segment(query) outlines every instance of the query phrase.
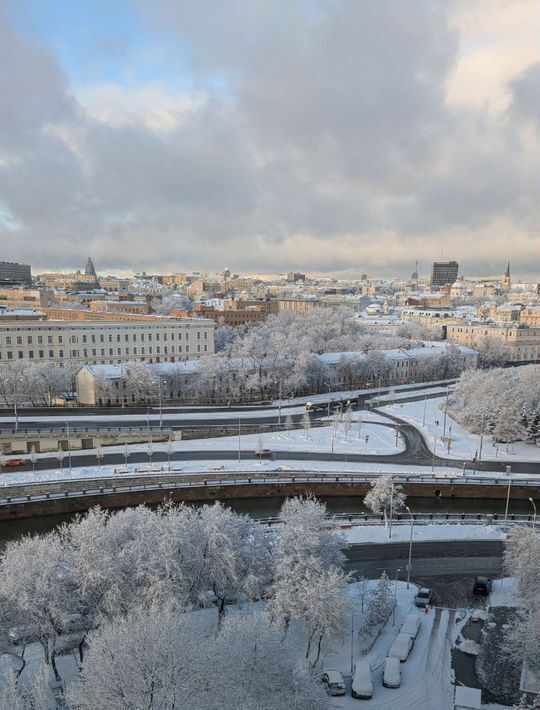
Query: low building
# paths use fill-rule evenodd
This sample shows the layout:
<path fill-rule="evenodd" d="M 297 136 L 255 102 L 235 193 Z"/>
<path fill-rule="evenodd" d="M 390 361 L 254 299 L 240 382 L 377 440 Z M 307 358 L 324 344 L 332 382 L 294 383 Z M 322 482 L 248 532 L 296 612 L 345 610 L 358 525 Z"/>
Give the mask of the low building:
<path fill-rule="evenodd" d="M 91 406 L 98 405 L 137 404 L 136 396 L 129 389 L 130 363 L 113 365 L 86 365 L 79 370 L 76 380 L 78 404 Z M 401 384 L 424 379 L 423 365 L 428 361 L 436 361 L 449 351 L 449 344 L 426 342 L 423 347 L 382 351 L 378 353 L 386 362 L 385 375 L 378 380 L 386 384 Z M 197 381 L 201 376 L 201 365 L 196 359 L 180 362 L 161 362 L 153 367 L 154 381 L 152 401 L 157 402 L 159 397 L 162 401 L 170 400 L 183 401 L 190 400 L 197 391 Z M 357 351 L 311 354 L 313 371 L 317 373 L 325 391 L 328 382 L 334 390 L 349 389 L 355 385 L 350 373 L 353 366 L 368 362 L 372 354 Z M 271 374 L 276 372 L 276 362 L 272 359 L 258 364 L 238 358 L 227 361 L 227 372 L 215 375 L 211 401 L 228 401 L 231 397 L 230 386 L 238 377 L 240 370 L 256 370 L 263 380 L 268 380 Z M 468 347 L 457 347 L 452 350 L 456 372 L 477 366 L 478 354 Z M 295 394 L 312 394 L 318 391 L 318 384 L 313 379 L 311 384 Z"/>
<path fill-rule="evenodd" d="M 142 315 L 149 315 L 151 312 L 150 304 L 146 301 L 124 300 L 98 300 L 90 302 L 90 309 L 95 312 L 124 313 Z"/>
<path fill-rule="evenodd" d="M 40 309 L 44 307 L 49 307 L 53 304 L 54 298 L 54 294 L 52 290 L 46 290 L 19 288 L 0 288 L 0 306 L 12 309 Z"/>
<path fill-rule="evenodd" d="M 63 366 L 88 363 L 97 364 L 119 363 L 136 360 L 153 363 L 157 362 L 193 359 L 214 353 L 214 321 L 201 319 L 174 319 L 164 318 L 141 321 L 139 316 L 139 320 L 123 321 L 91 322 L 45 321 L 37 323 L 0 323 L 0 364 L 28 361 L 33 362 L 53 362 Z"/>
<path fill-rule="evenodd" d="M 517 324 L 503 324 L 471 323 L 453 324 L 449 323 L 446 327 L 447 340 L 455 342 L 476 349 L 488 338 L 498 341 L 505 345 L 509 352 L 508 363 L 515 364 L 540 362 L 540 329 Z"/>

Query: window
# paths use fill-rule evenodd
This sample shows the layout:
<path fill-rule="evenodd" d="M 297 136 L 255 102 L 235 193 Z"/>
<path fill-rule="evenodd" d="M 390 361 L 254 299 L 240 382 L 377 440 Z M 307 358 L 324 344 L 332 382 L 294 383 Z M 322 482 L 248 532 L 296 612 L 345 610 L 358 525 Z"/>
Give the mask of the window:
<path fill-rule="evenodd" d="M 201 352 L 201 348 L 200 344 L 197 344 L 197 352 Z"/>
<path fill-rule="evenodd" d="M 53 344 L 53 338 L 50 334 L 48 337 L 47 335 L 47 344 L 49 344 L 49 345 Z"/>
<path fill-rule="evenodd" d="M 207 339 L 208 337 L 208 333 L 206 330 L 204 333 L 204 339 Z"/>
<path fill-rule="evenodd" d="M 18 354 L 19 359 L 22 359 L 24 355 L 22 351 L 19 351 Z"/>
<path fill-rule="evenodd" d="M 113 349 L 111 348 L 109 348 L 109 355 L 112 356 L 113 354 Z"/>
<path fill-rule="evenodd" d="M 54 352 L 53 350 L 49 350 L 49 358 L 54 358 Z"/>
<path fill-rule="evenodd" d="M 129 335 L 126 333 L 124 337 L 125 342 L 128 342 L 129 340 Z"/>
<path fill-rule="evenodd" d="M 201 332 L 197 332 L 197 339 L 200 340 L 201 338 Z"/>
<path fill-rule="evenodd" d="M 92 334 L 91 338 L 91 342 L 94 343 L 96 343 L 96 338 L 95 334 Z"/>
<path fill-rule="evenodd" d="M 122 353 L 122 352 L 121 348 L 117 348 L 117 355 L 121 355 Z"/>
<path fill-rule="evenodd" d="M 82 342 L 83 344 L 87 343 L 87 336 L 83 334 L 82 338 Z"/>
<path fill-rule="evenodd" d="M 87 355 L 87 349 L 83 349 L 83 355 L 86 359 Z"/>
<path fill-rule="evenodd" d="M 105 356 L 105 351 L 106 350 L 102 349 L 100 351 L 102 357 Z"/>
<path fill-rule="evenodd" d="M 6 345 L 11 345 L 12 343 L 12 338 L 9 336 L 7 336 L 6 339 Z"/>
<path fill-rule="evenodd" d="M 59 344 L 63 344 L 63 337 L 64 336 L 60 335 L 58 337 L 58 342 Z"/>
<path fill-rule="evenodd" d="M 121 340 L 121 335 L 119 334 L 117 334 L 117 342 L 120 342 Z"/>
<path fill-rule="evenodd" d="M 206 352 L 208 351 L 208 347 L 206 343 L 204 346 L 204 351 Z"/>
<path fill-rule="evenodd" d="M 97 353 L 96 349 L 92 349 L 92 354 L 94 357 L 98 354 Z"/>
<path fill-rule="evenodd" d="M 111 343 L 112 343 L 113 340 L 112 335 L 113 334 L 109 334 L 108 337 L 108 342 Z"/>
<path fill-rule="evenodd" d="M 38 336 L 37 340 L 38 344 L 42 344 L 43 342 L 43 338 L 42 336 Z"/>
<path fill-rule="evenodd" d="M 22 338 L 21 336 L 17 336 L 17 343 L 18 345 L 22 345 Z"/>
<path fill-rule="evenodd" d="M 104 334 L 100 334 L 100 343 L 104 343 Z"/>

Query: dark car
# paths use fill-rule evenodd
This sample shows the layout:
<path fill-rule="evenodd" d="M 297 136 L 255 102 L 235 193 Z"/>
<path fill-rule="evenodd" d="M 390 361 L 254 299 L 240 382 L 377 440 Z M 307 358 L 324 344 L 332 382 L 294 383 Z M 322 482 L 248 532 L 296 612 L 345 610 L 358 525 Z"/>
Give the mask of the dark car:
<path fill-rule="evenodd" d="M 473 588 L 473 595 L 478 596 L 487 596 L 490 594 L 492 587 L 492 580 L 486 577 L 479 576 L 475 580 Z"/>

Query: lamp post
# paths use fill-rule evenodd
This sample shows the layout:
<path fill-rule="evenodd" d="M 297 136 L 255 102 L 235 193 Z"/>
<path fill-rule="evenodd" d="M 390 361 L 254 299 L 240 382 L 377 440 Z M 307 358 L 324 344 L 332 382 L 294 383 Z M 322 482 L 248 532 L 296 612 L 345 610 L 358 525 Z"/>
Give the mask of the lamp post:
<path fill-rule="evenodd" d="M 437 439 L 437 435 L 435 435 L 434 444 L 433 450 L 432 461 L 431 473 L 434 473 L 434 469 L 436 452 Z"/>
<path fill-rule="evenodd" d="M 331 404 L 330 399 L 331 386 L 327 383 L 324 383 L 324 384 L 328 389 L 328 395 L 327 412 L 327 416 L 330 417 L 330 408 Z"/>
<path fill-rule="evenodd" d="M 238 461 L 240 464 L 241 458 L 241 420 L 239 416 L 238 423 Z"/>
<path fill-rule="evenodd" d="M 427 393 L 424 398 L 423 418 L 422 424 L 423 428 L 425 426 L 426 418 L 427 397 Z"/>
<path fill-rule="evenodd" d="M 482 410 L 481 425 L 481 429 L 480 444 L 479 451 L 478 460 L 481 460 L 483 444 L 484 431 L 485 411 L 486 410 Z"/>
<path fill-rule="evenodd" d="M 412 547 L 413 539 L 414 519 L 410 509 L 407 505 L 405 508 L 409 514 L 411 519 L 410 533 L 409 544 L 409 551 L 407 569 L 407 589 L 409 589 L 411 568 L 412 568 Z"/>
<path fill-rule="evenodd" d="M 448 407 L 449 393 L 449 386 L 447 386 L 446 396 L 446 400 L 444 409 L 443 428 L 443 436 L 445 436 L 446 430 L 447 411 Z"/>
<path fill-rule="evenodd" d="M 70 473 L 72 472 L 72 465 L 71 450 L 70 437 L 69 428 L 69 424 L 68 420 L 65 420 L 66 428 L 66 434 L 68 450 L 68 461 L 69 465 Z"/>
<path fill-rule="evenodd" d="M 392 626 L 396 625 L 395 624 L 395 611 L 397 603 L 397 584 L 399 572 L 401 571 L 401 567 L 396 570 L 394 592 L 393 616 L 392 617 Z"/>
<path fill-rule="evenodd" d="M 392 533 L 393 512 L 393 508 L 394 486 L 394 482 L 392 477 L 391 482 L 391 488 L 390 509 L 389 531 L 389 539 L 391 539 Z"/>
<path fill-rule="evenodd" d="M 504 531 L 507 532 L 507 523 L 509 506 L 511 486 L 511 467 L 509 464 L 506 468 L 506 473 L 508 476 L 508 484 L 506 502 L 505 510 L 504 525 Z"/>
<path fill-rule="evenodd" d="M 532 497 L 529 497 L 529 501 L 530 501 L 534 509 L 533 522 L 533 532 L 535 529 L 536 524 L 536 520 L 537 512 L 536 505 Z"/>

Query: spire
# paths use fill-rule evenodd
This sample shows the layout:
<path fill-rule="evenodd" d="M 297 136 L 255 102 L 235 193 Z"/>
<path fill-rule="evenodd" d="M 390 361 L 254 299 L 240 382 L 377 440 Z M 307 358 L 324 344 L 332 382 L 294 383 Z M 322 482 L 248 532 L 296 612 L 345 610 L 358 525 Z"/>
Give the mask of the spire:
<path fill-rule="evenodd" d="M 510 278 L 510 262 L 508 261 L 506 270 L 504 275 L 505 277 Z"/>

